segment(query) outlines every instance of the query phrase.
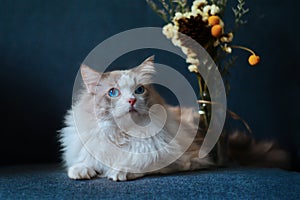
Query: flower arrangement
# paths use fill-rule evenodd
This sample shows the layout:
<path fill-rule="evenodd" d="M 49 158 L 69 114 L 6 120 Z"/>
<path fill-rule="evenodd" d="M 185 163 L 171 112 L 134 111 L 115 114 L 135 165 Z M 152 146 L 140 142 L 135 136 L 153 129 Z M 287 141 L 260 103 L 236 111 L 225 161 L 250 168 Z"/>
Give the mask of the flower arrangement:
<path fill-rule="evenodd" d="M 235 18 L 234 22 L 235 26 L 231 31 L 225 33 L 225 24 L 223 20 L 225 8 L 227 7 L 227 0 L 193 0 L 191 7 L 186 0 L 146 0 L 150 7 L 167 23 L 163 28 L 163 33 L 167 38 L 171 40 L 174 45 L 180 47 L 183 53 L 187 56 L 186 61 L 188 64 L 188 70 L 197 75 L 199 87 L 199 99 L 200 108 L 199 113 L 203 115 L 207 124 L 209 122 L 210 114 L 210 107 L 207 105 L 210 101 L 209 93 L 206 84 L 198 71 L 199 63 L 200 63 L 194 51 L 186 45 L 184 40 L 180 35 L 184 34 L 190 37 L 204 47 L 217 65 L 224 82 L 227 95 L 230 89 L 229 78 L 229 70 L 234 64 L 237 57 L 232 55 L 233 49 L 240 49 L 248 51 L 250 54 L 248 60 L 249 65 L 254 66 L 260 62 L 260 57 L 253 51 L 245 47 L 236 45 L 232 45 L 234 34 L 240 25 L 247 23 L 243 18 L 245 14 L 250 10 L 245 8 L 245 0 L 237 0 L 237 6 L 232 9 Z M 248 131 L 252 132 L 246 122 L 235 113 L 229 110 L 228 113 L 235 119 L 242 120 Z"/>

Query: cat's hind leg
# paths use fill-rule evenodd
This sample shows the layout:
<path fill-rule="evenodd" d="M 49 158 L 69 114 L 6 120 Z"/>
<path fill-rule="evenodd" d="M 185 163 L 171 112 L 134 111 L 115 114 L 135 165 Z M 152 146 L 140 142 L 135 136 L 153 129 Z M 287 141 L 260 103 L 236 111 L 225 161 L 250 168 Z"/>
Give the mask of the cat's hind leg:
<path fill-rule="evenodd" d="M 109 174 L 106 174 L 107 178 L 114 181 L 122 181 L 133 180 L 144 176 L 146 174 L 140 173 L 133 173 L 120 171 L 112 170 L 107 173 Z"/>
<path fill-rule="evenodd" d="M 97 174 L 97 172 L 92 168 L 87 166 L 83 163 L 78 163 L 68 168 L 68 177 L 71 179 L 90 179 L 96 176 Z"/>

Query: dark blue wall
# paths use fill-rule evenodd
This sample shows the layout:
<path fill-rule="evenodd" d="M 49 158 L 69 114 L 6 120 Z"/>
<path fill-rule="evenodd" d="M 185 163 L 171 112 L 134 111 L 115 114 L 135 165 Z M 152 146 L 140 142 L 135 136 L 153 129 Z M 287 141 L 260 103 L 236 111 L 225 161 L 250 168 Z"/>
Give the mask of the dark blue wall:
<path fill-rule="evenodd" d="M 87 55 L 94 47 L 107 38 L 122 31 L 138 27 L 151 26 L 163 26 L 163 22 L 148 6 L 143 0 L 77 1 L 57 0 L 49 1 L 31 0 L 27 1 L 19 0 L 0 0 L 0 49 L 1 71 L 2 76 L 0 80 L 1 96 L 0 100 L 1 118 L 0 164 L 57 161 L 58 156 L 57 137 L 56 130 L 61 129 L 63 116 L 66 110 L 70 107 L 73 82 L 80 64 Z M 244 52 L 237 51 L 239 58 L 237 65 L 232 71 L 232 89 L 228 100 L 230 108 L 242 116 L 249 123 L 257 137 L 266 138 L 276 138 L 284 145 L 291 149 L 295 149 L 300 146 L 300 140 L 298 127 L 300 119 L 299 101 L 300 103 L 299 54 L 295 48 L 299 47 L 299 29 L 296 28 L 297 23 L 296 11 L 299 7 L 299 3 L 295 0 L 288 3 L 279 0 L 269 1 L 265 0 L 257 1 L 248 0 L 247 4 L 251 11 L 247 16 L 249 23 L 239 30 L 235 38 L 235 42 L 255 49 L 263 57 L 260 65 L 254 68 L 249 67 L 246 62 L 247 58 Z"/>

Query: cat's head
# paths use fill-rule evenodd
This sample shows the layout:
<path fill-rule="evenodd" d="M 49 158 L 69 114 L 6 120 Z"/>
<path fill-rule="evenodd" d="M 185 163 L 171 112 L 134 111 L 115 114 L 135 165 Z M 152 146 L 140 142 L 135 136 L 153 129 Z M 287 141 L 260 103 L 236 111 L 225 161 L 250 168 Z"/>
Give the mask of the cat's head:
<path fill-rule="evenodd" d="M 154 62 L 154 56 L 151 56 L 138 66 L 134 68 L 127 70 L 114 71 L 103 73 L 97 72 L 85 65 L 81 65 L 81 74 L 88 93 L 94 97 L 94 108 L 98 118 L 121 118 L 128 115 L 148 115 L 149 109 L 153 104 L 162 104 L 163 102 L 160 97 L 150 85 L 152 77 L 155 73 Z"/>

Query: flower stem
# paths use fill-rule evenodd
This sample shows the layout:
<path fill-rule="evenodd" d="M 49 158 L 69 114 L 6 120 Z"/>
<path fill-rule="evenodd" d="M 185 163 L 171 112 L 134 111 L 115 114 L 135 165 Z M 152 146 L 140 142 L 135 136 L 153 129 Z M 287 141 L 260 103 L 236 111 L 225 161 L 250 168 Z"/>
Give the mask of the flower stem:
<path fill-rule="evenodd" d="M 197 75 L 197 76 L 199 87 L 199 94 L 201 99 L 204 100 L 203 97 L 203 93 L 202 82 L 201 84 L 202 80 L 201 76 L 198 72 Z"/>
<path fill-rule="evenodd" d="M 254 55 L 256 55 L 255 52 L 248 48 L 242 46 L 238 46 L 234 45 L 229 47 L 233 48 L 242 49 L 247 51 Z"/>
<path fill-rule="evenodd" d="M 198 73 L 197 72 L 197 76 L 199 87 L 199 94 L 202 101 L 204 101 L 203 90 L 202 82 L 202 78 L 200 74 Z M 204 109 L 203 111 L 205 112 L 203 116 L 204 124 L 205 128 L 208 128 L 208 124 L 207 113 Z"/>

